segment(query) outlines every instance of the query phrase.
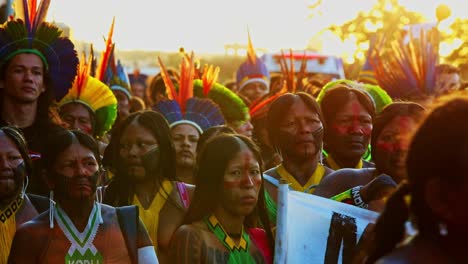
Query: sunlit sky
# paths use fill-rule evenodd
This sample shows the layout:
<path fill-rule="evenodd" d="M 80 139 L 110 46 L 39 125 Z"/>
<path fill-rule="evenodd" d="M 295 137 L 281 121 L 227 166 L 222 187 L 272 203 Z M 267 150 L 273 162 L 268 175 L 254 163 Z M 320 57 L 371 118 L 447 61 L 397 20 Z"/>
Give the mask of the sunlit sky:
<path fill-rule="evenodd" d="M 72 28 L 75 39 L 93 42 L 99 50 L 103 47 L 103 36 L 107 35 L 113 16 L 116 16 L 114 39 L 118 50 L 150 50 L 175 51 L 182 46 L 200 53 L 223 53 L 225 44 L 239 43 L 244 45 L 247 40 L 247 27 L 249 27 L 255 46 L 273 51 L 283 48 L 304 49 L 312 37 L 331 24 L 339 24 L 356 16 L 359 11 L 369 10 L 376 0 L 325 0 L 311 18 L 312 11 L 306 7 L 317 0 L 238 0 L 232 1 L 216 0 L 57 0 L 52 0 L 47 19 L 67 24 Z M 435 21 L 435 7 L 443 2 L 452 8 L 452 20 L 456 17 L 467 17 L 468 2 L 464 0 L 399 0 L 408 9 L 422 13 L 430 21 Z M 342 46 L 337 40 L 325 39 L 324 49 L 329 53 L 338 53 Z"/>

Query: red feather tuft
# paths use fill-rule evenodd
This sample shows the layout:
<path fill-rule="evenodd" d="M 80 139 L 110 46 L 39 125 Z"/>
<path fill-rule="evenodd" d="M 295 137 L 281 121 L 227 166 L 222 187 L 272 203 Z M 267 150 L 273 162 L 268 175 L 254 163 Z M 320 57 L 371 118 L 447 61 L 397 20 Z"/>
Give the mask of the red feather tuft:
<path fill-rule="evenodd" d="M 194 58 L 194 54 L 192 51 L 190 58 L 188 56 L 184 56 L 181 65 L 180 69 L 180 73 L 181 79 L 180 78 L 179 97 L 179 104 L 183 113 L 185 113 L 186 102 L 188 99 L 193 97 L 193 89 L 194 69 L 194 64 L 193 62 Z"/>
<path fill-rule="evenodd" d="M 214 83 L 218 82 L 217 81 L 220 70 L 220 68 L 218 67 L 214 68 L 213 65 L 207 66 L 209 65 L 205 65 L 202 77 L 203 89 L 203 93 L 206 97 L 207 96 Z"/>
<path fill-rule="evenodd" d="M 105 75 L 105 72 L 108 66 L 109 59 L 113 50 L 113 44 L 112 40 L 114 28 L 115 18 L 115 16 L 112 21 L 111 27 L 109 31 L 108 36 L 106 40 L 105 48 L 101 56 L 100 62 L 98 66 L 96 74 L 96 78 L 99 80 L 104 81 L 103 79 Z"/>
<path fill-rule="evenodd" d="M 257 112 L 267 105 L 274 101 L 276 99 L 280 96 L 286 93 L 286 91 L 284 90 L 282 90 L 280 91 L 274 95 L 257 103 L 257 104 L 252 105 L 249 112 L 250 112 L 250 116 L 253 117 L 257 114 Z"/>
<path fill-rule="evenodd" d="M 158 57 L 158 61 L 161 69 L 161 76 L 163 80 L 166 87 L 166 92 L 170 100 L 176 100 L 178 103 L 178 95 L 174 85 L 167 71 L 167 69 L 163 63 L 160 57 Z"/>

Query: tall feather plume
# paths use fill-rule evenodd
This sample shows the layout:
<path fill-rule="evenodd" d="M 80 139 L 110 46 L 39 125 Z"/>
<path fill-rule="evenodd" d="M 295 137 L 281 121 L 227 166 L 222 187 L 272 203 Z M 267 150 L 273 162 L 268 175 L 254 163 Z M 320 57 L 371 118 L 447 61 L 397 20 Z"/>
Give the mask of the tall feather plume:
<path fill-rule="evenodd" d="M 180 68 L 180 73 L 181 79 L 180 77 L 179 98 L 179 103 L 181 107 L 182 113 L 185 113 L 186 107 L 186 102 L 188 99 L 193 97 L 193 91 L 194 69 L 194 65 L 193 61 L 194 57 L 194 53 L 192 51 L 190 58 L 184 55 Z"/>
<path fill-rule="evenodd" d="M 436 28 L 428 30 L 420 30 L 419 35 L 414 35 L 410 29 L 406 38 L 403 33 L 399 32 L 395 40 L 390 42 L 390 44 L 380 49 L 376 49 L 371 58 L 370 62 L 373 67 L 380 86 L 390 94 L 393 98 L 405 98 L 416 95 L 429 95 L 434 93 L 435 79 L 435 67 L 438 61 L 439 33 Z M 389 40 L 387 36 L 381 34 L 379 42 L 384 43 Z"/>
<path fill-rule="evenodd" d="M 160 66 L 161 72 L 161 76 L 164 82 L 166 89 L 166 94 L 168 95 L 168 99 L 177 101 L 178 103 L 179 101 L 179 97 L 176 90 L 175 86 L 171 79 L 169 74 L 168 73 L 167 69 L 159 56 L 158 57 L 158 62 Z"/>
<path fill-rule="evenodd" d="M 290 67 L 288 67 L 288 63 L 285 55 L 283 51 L 284 50 L 281 50 L 281 54 L 280 63 L 281 68 L 284 78 L 286 78 L 287 89 L 288 91 L 293 93 L 296 91 L 295 72 L 294 59 L 292 50 L 290 50 L 288 58 L 289 58 L 289 63 Z"/>
<path fill-rule="evenodd" d="M 106 41 L 105 48 L 102 54 L 101 55 L 100 62 L 98 66 L 96 74 L 96 78 L 102 81 L 105 75 L 105 72 L 108 67 L 109 59 L 113 50 L 113 42 L 112 40 L 114 28 L 115 18 L 114 16 Z"/>
<path fill-rule="evenodd" d="M 207 66 L 209 65 L 205 65 L 202 76 L 203 88 L 203 92 L 204 96 L 208 96 L 208 94 L 214 83 L 215 84 L 216 83 L 219 75 L 220 69 L 219 67 L 214 68 L 214 66 L 213 65 Z"/>
<path fill-rule="evenodd" d="M 250 63 L 255 64 L 256 62 L 256 56 L 255 49 L 254 49 L 250 34 L 250 30 L 248 30 L 248 42 L 247 55 L 250 62 Z"/>
<path fill-rule="evenodd" d="M 76 82 L 77 92 L 77 98 L 80 98 L 80 94 L 81 95 L 87 80 L 89 68 L 87 63 L 85 54 L 83 54 L 79 64 L 78 71 L 75 82 Z"/>
<path fill-rule="evenodd" d="M 31 15 L 30 23 L 31 22 L 32 24 L 33 22 L 32 27 L 34 33 L 38 27 L 44 22 L 47 15 L 47 12 L 50 4 L 50 0 L 42 0 L 40 3 L 38 8 L 36 12 L 35 10 L 34 16 Z M 37 3 L 34 3 L 34 7 L 35 5 Z"/>
<path fill-rule="evenodd" d="M 262 109 L 266 106 L 271 103 L 286 92 L 285 91 L 284 89 L 274 95 L 267 98 L 261 101 L 254 105 L 252 105 L 249 112 L 251 117 L 253 117 L 257 115 L 260 111 Z"/>
<path fill-rule="evenodd" d="M 96 69 L 97 65 L 96 58 L 94 53 L 94 49 L 93 44 L 90 44 L 90 48 L 89 65 L 90 63 L 89 71 L 89 75 L 94 77 L 95 75 L 96 77 Z"/>
<path fill-rule="evenodd" d="M 303 56 L 301 61 L 301 65 L 300 70 L 297 76 L 296 90 L 303 90 L 303 81 L 302 81 L 306 76 L 307 78 L 307 64 L 306 51 L 304 51 Z"/>

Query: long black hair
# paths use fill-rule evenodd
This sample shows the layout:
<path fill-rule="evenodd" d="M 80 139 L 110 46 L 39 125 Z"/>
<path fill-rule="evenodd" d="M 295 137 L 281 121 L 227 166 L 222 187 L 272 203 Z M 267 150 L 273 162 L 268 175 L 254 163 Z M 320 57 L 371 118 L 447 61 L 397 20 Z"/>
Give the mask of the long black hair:
<path fill-rule="evenodd" d="M 267 122 L 266 126 L 268 131 L 268 135 L 270 140 L 273 147 L 277 147 L 279 136 L 278 131 L 278 126 L 283 120 L 289 109 L 294 103 L 298 98 L 313 112 L 317 114 L 319 118 L 323 125 L 325 125 L 320 107 L 316 101 L 313 97 L 306 93 L 301 92 L 293 93 L 287 93 L 277 98 L 271 105 L 268 111 L 267 118 Z"/>
<path fill-rule="evenodd" d="M 441 100 L 427 116 L 413 136 L 406 162 L 408 177 L 408 183 L 403 183 L 395 193 L 389 198 L 385 209 L 378 220 L 375 230 L 375 237 L 376 245 L 366 263 L 373 263 L 381 257 L 387 254 L 394 249 L 395 245 L 403 239 L 405 231 L 404 224 L 411 214 L 412 220 L 417 226 L 420 236 L 432 238 L 439 236 L 439 227 L 440 217 L 431 210 L 425 199 L 425 187 L 429 180 L 436 178 L 455 189 L 460 188 L 467 179 L 465 175 L 468 168 L 466 161 L 468 157 L 468 141 L 466 137 L 468 133 L 468 93 L 457 93 L 440 99 Z M 405 195 L 411 195 L 411 201 L 409 207 L 405 201 Z"/>
<path fill-rule="evenodd" d="M 376 145 L 377 139 L 382 131 L 388 123 L 392 121 L 395 117 L 402 116 L 406 116 L 412 118 L 417 124 L 423 116 L 425 109 L 424 107 L 417 103 L 411 102 L 393 102 L 385 107 L 376 117 L 373 122 L 373 128 L 371 136 L 371 153 L 372 157 L 376 157 Z"/>
<path fill-rule="evenodd" d="M 114 174 L 105 195 L 104 202 L 114 206 L 124 206 L 132 203 L 134 192 L 134 184 L 125 170 L 120 168 L 122 161 L 120 154 L 120 141 L 124 131 L 131 123 L 136 122 L 143 127 L 152 133 L 157 142 L 161 153 L 159 162 L 160 166 L 160 173 L 152 174 L 155 182 L 161 183 L 166 179 L 171 181 L 175 181 L 175 167 L 175 149 L 172 140 L 169 126 L 165 118 L 159 113 L 152 111 L 144 111 L 130 114 L 113 132 L 110 143 L 106 149 L 103 162 L 105 167 L 111 170 Z"/>
<path fill-rule="evenodd" d="M 208 141 L 203 148 L 198 158 L 198 165 L 195 176 L 196 182 L 196 188 L 189 208 L 183 223 L 188 224 L 201 220 L 205 217 L 214 212 L 219 205 L 222 196 L 224 175 L 229 162 L 241 149 L 242 144 L 245 144 L 254 155 L 260 166 L 260 172 L 263 176 L 262 169 L 262 159 L 258 148 L 251 139 L 240 135 L 228 134 L 221 134 Z M 249 215 L 245 219 L 244 223 L 246 228 L 251 228 L 259 226 L 258 219 L 260 219 L 261 223 L 267 234 L 272 250 L 274 247 L 274 241 L 266 208 L 264 192 L 265 192 L 263 180 L 259 192 L 256 209 Z"/>
<path fill-rule="evenodd" d="M 97 162 L 100 167 L 101 161 L 99 149 L 98 144 L 93 137 L 81 131 L 77 130 L 73 130 L 59 129 L 53 133 L 48 136 L 45 143 L 45 148 L 48 150 L 43 153 L 42 152 L 41 161 L 44 169 L 49 173 L 54 173 L 54 166 L 58 158 L 63 151 L 73 144 L 78 143 L 92 151 Z"/>

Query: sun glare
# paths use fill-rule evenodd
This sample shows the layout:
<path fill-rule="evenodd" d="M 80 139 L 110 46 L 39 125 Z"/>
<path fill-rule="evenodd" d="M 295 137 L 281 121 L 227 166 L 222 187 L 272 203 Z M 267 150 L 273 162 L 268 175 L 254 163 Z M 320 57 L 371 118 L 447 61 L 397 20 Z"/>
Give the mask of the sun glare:
<path fill-rule="evenodd" d="M 112 17 L 116 16 L 114 39 L 118 50 L 150 50 L 177 51 L 180 46 L 201 53 L 224 53 L 225 44 L 247 44 L 247 30 L 249 26 L 255 47 L 273 51 L 283 48 L 303 49 L 309 46 L 321 47 L 324 53 L 349 56 L 359 49 L 367 49 L 363 46 L 357 47 L 353 41 L 342 41 L 331 36 L 323 30 L 333 24 L 340 24 L 355 17 L 358 12 L 370 10 L 376 0 L 324 0 L 316 10 L 307 9 L 315 0 L 274 0 L 240 0 L 236 1 L 202 0 L 195 1 L 185 0 L 164 1 L 160 0 L 101 0 L 97 1 L 91 0 L 58 0 L 52 1 L 49 13 L 49 19 L 64 23 L 71 27 L 74 39 L 95 43 L 96 49 L 102 49 L 104 45 L 103 36 L 107 35 Z M 429 21 L 435 21 L 435 7 L 443 2 L 452 9 L 452 15 L 440 25 L 443 30 L 447 30 L 449 24 L 457 17 L 466 17 L 464 0 L 427 0 L 423 1 L 399 0 L 399 2 L 410 10 L 419 12 Z M 365 26 L 371 31 L 382 27 L 381 23 L 369 23 Z M 441 48 L 441 53 L 446 54 L 448 50 L 458 45 L 459 41 Z"/>

